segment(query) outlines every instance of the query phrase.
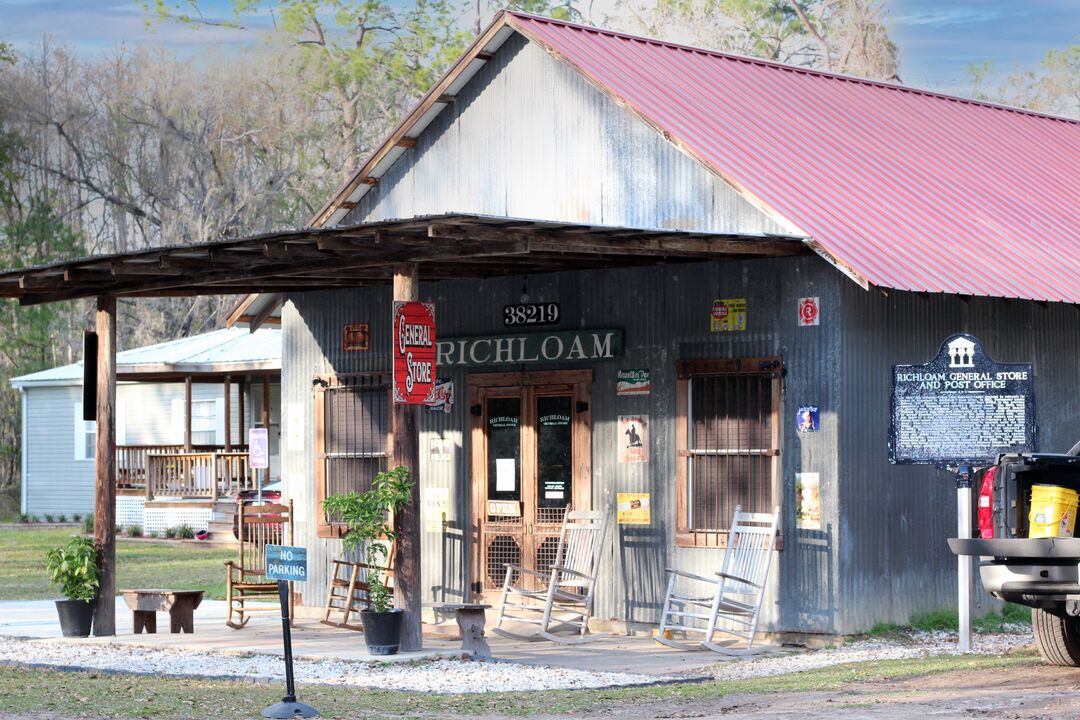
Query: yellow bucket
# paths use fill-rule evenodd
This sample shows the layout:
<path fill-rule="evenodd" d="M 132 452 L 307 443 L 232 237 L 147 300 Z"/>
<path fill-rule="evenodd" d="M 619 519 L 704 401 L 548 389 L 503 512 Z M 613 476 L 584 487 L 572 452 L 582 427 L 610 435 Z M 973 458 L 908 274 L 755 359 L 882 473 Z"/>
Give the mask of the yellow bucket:
<path fill-rule="evenodd" d="M 1029 519 L 1029 538 L 1046 537 L 1073 537 L 1080 494 L 1073 490 L 1063 487 L 1047 485 L 1032 485 Z"/>

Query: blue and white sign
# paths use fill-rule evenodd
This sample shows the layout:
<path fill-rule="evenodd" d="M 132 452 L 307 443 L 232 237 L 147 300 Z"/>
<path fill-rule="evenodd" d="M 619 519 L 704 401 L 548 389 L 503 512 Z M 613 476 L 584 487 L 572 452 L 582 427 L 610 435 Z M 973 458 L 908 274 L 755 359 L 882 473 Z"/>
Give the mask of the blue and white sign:
<path fill-rule="evenodd" d="M 249 428 L 249 465 L 251 469 L 265 469 L 269 468 L 269 443 L 268 432 L 266 428 Z"/>
<path fill-rule="evenodd" d="M 266 578 L 273 580 L 300 582 L 307 580 L 307 559 L 306 555 L 307 549 L 303 547 L 275 545 L 267 544 L 266 549 Z"/>

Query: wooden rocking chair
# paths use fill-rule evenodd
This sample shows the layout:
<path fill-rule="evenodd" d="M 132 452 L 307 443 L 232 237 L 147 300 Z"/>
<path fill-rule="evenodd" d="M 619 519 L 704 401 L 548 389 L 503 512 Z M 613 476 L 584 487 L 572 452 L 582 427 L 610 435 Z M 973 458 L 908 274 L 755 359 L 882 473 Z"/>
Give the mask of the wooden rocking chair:
<path fill-rule="evenodd" d="M 239 547 L 237 561 L 226 561 L 227 577 L 227 625 L 237 630 L 245 626 L 253 614 L 272 614 L 280 616 L 279 598 L 277 581 L 266 578 L 266 544 L 293 545 L 293 509 L 291 499 L 287 504 L 239 505 L 237 530 Z M 290 617 L 292 617 L 293 599 L 291 582 L 289 588 Z M 248 606 L 248 600 L 264 601 L 253 607 Z"/>
<path fill-rule="evenodd" d="M 328 585 L 328 595 L 322 624 L 362 631 L 362 625 L 349 623 L 350 616 L 367 609 L 371 604 L 367 594 L 370 588 L 367 579 L 372 566 L 365 562 L 338 560 L 332 560 L 333 566 Z M 387 567 L 378 569 L 384 573 L 384 583 L 389 589 L 393 590 L 393 560 L 395 552 L 395 544 L 391 543 L 386 557 Z M 340 613 L 340 620 L 331 620 L 331 613 Z"/>
<path fill-rule="evenodd" d="M 593 611 L 593 595 L 595 580 L 607 527 L 608 513 L 600 511 L 568 511 L 565 516 L 554 561 L 545 573 L 527 570 L 519 566 L 507 565 L 500 610 L 494 632 L 504 637 L 529 640 L 546 639 L 559 643 L 570 644 L 585 642 L 589 619 Z M 539 629 L 535 635 L 522 635 L 501 628 L 504 620 L 537 624 Z M 559 636 L 552 632 L 553 626 L 568 626 L 577 630 L 577 636 Z M 529 589 L 526 575 L 537 578 L 537 589 Z M 512 585 L 516 573 L 525 586 Z"/>
<path fill-rule="evenodd" d="M 668 646 L 685 649 L 703 647 L 725 655 L 744 655 L 762 651 L 752 647 L 774 546 L 779 517 L 779 507 L 772 513 L 744 513 L 737 505 L 721 569 L 714 579 L 670 568 L 666 569 L 670 576 L 657 641 Z M 677 591 L 678 578 L 686 578 L 699 588 L 703 583 L 712 586 L 712 594 Z M 687 633 L 704 633 L 698 646 L 676 641 L 670 637 L 672 630 Z M 718 633 L 746 641 L 746 648 L 734 648 L 719 644 L 713 638 Z"/>

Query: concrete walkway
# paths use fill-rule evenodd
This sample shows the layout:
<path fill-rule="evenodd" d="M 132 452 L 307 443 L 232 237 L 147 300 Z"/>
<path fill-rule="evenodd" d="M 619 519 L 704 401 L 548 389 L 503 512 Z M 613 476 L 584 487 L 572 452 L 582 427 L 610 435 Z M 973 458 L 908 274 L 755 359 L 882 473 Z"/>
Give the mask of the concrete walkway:
<path fill-rule="evenodd" d="M 603 636 L 585 644 L 566 646 L 548 642 L 512 641 L 492 634 L 488 629 L 488 639 L 495 659 L 534 665 L 555 666 L 592 671 L 632 672 L 649 675 L 700 674 L 704 668 L 727 659 L 709 652 L 677 650 L 660 645 L 647 637 Z M 172 634 L 168 632 L 167 613 L 159 613 L 158 633 L 134 635 L 131 614 L 121 598 L 117 598 L 116 637 L 68 639 L 78 643 L 110 643 L 222 653 L 282 654 L 281 622 L 278 615 L 255 616 L 241 631 L 225 626 L 226 603 L 220 601 L 205 600 L 194 614 L 194 634 Z M 372 656 L 367 653 L 362 633 L 325 625 L 311 619 L 300 619 L 294 624 L 293 635 L 294 656 L 362 661 L 367 660 L 407 662 L 422 658 L 460 655 L 460 641 L 448 635 L 445 628 L 425 626 L 424 651 L 417 653 L 402 653 L 392 656 Z M 0 601 L 0 636 L 51 638 L 62 637 L 53 601 Z"/>

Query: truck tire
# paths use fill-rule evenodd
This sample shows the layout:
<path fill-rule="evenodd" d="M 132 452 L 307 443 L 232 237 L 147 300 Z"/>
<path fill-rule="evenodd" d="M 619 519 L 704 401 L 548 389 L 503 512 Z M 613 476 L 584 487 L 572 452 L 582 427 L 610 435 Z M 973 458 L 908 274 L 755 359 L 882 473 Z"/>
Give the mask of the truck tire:
<path fill-rule="evenodd" d="M 1066 616 L 1060 617 L 1050 612 L 1032 607 L 1032 626 L 1036 645 L 1043 661 L 1049 665 L 1080 667 L 1080 617 Z"/>

